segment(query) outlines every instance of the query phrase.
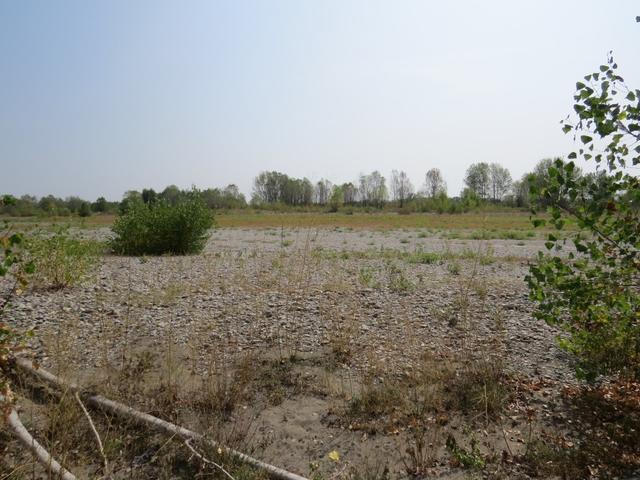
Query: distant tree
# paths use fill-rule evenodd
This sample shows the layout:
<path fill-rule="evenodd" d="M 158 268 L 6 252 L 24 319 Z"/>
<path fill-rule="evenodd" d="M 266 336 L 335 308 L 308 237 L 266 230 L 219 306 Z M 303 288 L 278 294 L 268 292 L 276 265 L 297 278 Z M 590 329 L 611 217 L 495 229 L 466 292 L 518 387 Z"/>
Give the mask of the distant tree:
<path fill-rule="evenodd" d="M 78 212 L 80 217 L 89 217 L 91 214 L 91 208 L 89 203 L 85 201 L 81 204 L 79 209 Z"/>
<path fill-rule="evenodd" d="M 504 167 L 497 163 L 492 163 L 489 167 L 491 196 L 493 201 L 500 201 L 509 190 L 512 183 L 511 173 Z"/>
<path fill-rule="evenodd" d="M 529 174 L 525 174 L 520 180 L 513 182 L 512 186 L 513 200 L 513 205 L 517 207 L 529 207 L 529 191 L 530 189 Z"/>
<path fill-rule="evenodd" d="M 170 205 L 176 205 L 180 200 L 182 196 L 181 190 L 175 185 L 168 185 L 163 191 L 160 195 L 161 198 Z"/>
<path fill-rule="evenodd" d="M 368 175 L 361 174 L 359 181 L 359 197 L 363 205 L 368 206 L 382 207 L 388 196 L 387 191 L 385 178 L 377 171 L 375 171 Z"/>
<path fill-rule="evenodd" d="M 304 177 L 301 182 L 301 199 L 300 203 L 303 205 L 309 205 L 313 202 L 314 189 L 312 184 L 310 180 Z"/>
<path fill-rule="evenodd" d="M 425 192 L 427 197 L 433 199 L 439 196 L 443 192 L 446 194 L 447 187 L 440 170 L 437 168 L 433 168 L 428 170 L 425 176 Z"/>
<path fill-rule="evenodd" d="M 342 186 L 335 185 L 332 189 L 331 195 L 329 200 L 330 212 L 337 212 L 344 203 L 344 194 Z"/>
<path fill-rule="evenodd" d="M 142 190 L 142 198 L 143 202 L 147 205 L 154 205 L 157 201 L 157 193 L 152 188 L 148 189 L 146 189 L 146 188 Z"/>
<path fill-rule="evenodd" d="M 267 203 L 272 204 L 281 200 L 284 181 L 288 178 L 286 175 L 275 172 L 263 171 L 254 180 L 253 192 L 252 196 L 254 203 Z"/>
<path fill-rule="evenodd" d="M 467 187 L 462 191 L 460 200 L 464 210 L 468 210 L 478 206 L 482 200 L 477 193 L 473 190 Z"/>
<path fill-rule="evenodd" d="M 401 208 L 402 208 L 407 200 L 410 199 L 414 192 L 413 186 L 405 171 L 401 171 L 393 170 L 391 176 L 391 185 L 392 199 L 397 202 Z"/>
<path fill-rule="evenodd" d="M 308 205 L 313 203 L 316 192 L 313 184 L 307 179 L 297 179 L 275 171 L 266 171 L 260 173 L 254 180 L 252 199 L 252 204 L 270 204 L 281 203 L 292 206 L 303 205 Z"/>
<path fill-rule="evenodd" d="M 465 185 L 481 199 L 485 199 L 488 197 L 490 190 L 490 168 L 488 164 L 483 162 L 473 164 L 467 169 L 464 181 Z"/>
<path fill-rule="evenodd" d="M 124 193 L 123 199 L 119 205 L 119 212 L 122 214 L 126 213 L 131 206 L 135 203 L 143 203 L 142 196 L 140 192 L 135 190 L 130 190 Z"/>
<path fill-rule="evenodd" d="M 76 196 L 70 196 L 65 199 L 64 203 L 67 209 L 72 213 L 78 213 L 83 202 L 85 201 L 80 198 Z"/>
<path fill-rule="evenodd" d="M 349 182 L 341 185 L 341 187 L 343 198 L 343 203 L 346 205 L 352 205 L 356 203 L 358 195 L 358 189 L 353 183 Z"/>
<path fill-rule="evenodd" d="M 325 205 L 328 203 L 331 193 L 332 189 L 332 185 L 330 181 L 325 179 L 322 179 L 316 183 L 315 192 L 316 203 L 321 205 Z"/>
<path fill-rule="evenodd" d="M 230 184 L 225 187 L 223 191 L 223 195 L 227 208 L 246 208 L 247 204 L 245 196 L 240 192 L 238 187 L 234 184 Z"/>
<path fill-rule="evenodd" d="M 60 215 L 65 213 L 64 210 L 68 211 L 65 206 L 63 201 L 57 198 L 52 195 L 50 195 L 41 198 L 38 203 L 38 206 L 43 213 L 50 215 Z"/>
<path fill-rule="evenodd" d="M 99 197 L 96 201 L 92 206 L 93 211 L 97 212 L 102 213 L 106 212 L 108 207 L 106 199 L 103 197 Z"/>

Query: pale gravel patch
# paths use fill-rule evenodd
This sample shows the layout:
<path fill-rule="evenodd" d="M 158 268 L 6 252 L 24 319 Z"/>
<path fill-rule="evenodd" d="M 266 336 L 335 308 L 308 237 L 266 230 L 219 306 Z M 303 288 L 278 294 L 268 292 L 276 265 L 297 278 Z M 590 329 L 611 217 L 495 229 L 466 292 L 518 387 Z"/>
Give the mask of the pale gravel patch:
<path fill-rule="evenodd" d="M 465 345 L 482 345 L 487 338 L 499 336 L 509 364 L 515 365 L 521 373 L 568 381 L 572 375 L 567 356 L 555 346 L 553 329 L 532 318 L 526 287 L 527 260 L 544 246 L 541 240 L 448 240 L 433 237 L 419 238 L 415 232 L 346 230 L 219 229 L 213 232 L 203 254 L 184 257 L 126 257 L 106 255 L 93 277 L 82 286 L 55 292 L 30 292 L 15 300 L 9 322 L 20 329 L 34 327 L 36 335 L 33 345 L 45 366 L 63 351 L 74 359 L 64 361 L 80 369 L 119 359 L 125 351 L 139 344 L 156 348 L 171 342 L 203 357 L 222 345 L 232 354 L 273 350 L 311 352 L 327 347 L 340 325 L 347 324 L 354 352 L 351 369 L 366 369 L 374 359 L 399 372 L 409 369 L 424 351 L 455 352 Z M 491 265 L 478 265 L 478 279 L 487 283 L 485 300 L 473 292 L 469 324 L 452 326 L 446 316 L 455 311 L 454 301 L 473 266 L 473 260 L 456 260 L 462 267 L 461 275 L 450 275 L 446 262 L 425 265 L 393 260 L 416 287 L 406 295 L 389 290 L 385 272 L 387 261 L 380 258 L 326 258 L 313 251 L 359 252 L 383 250 L 440 252 L 489 251 L 497 258 Z M 383 286 L 369 289 L 358 284 L 358 273 L 361 267 L 370 268 Z M 81 231 L 85 237 L 107 239 L 109 229 Z"/>

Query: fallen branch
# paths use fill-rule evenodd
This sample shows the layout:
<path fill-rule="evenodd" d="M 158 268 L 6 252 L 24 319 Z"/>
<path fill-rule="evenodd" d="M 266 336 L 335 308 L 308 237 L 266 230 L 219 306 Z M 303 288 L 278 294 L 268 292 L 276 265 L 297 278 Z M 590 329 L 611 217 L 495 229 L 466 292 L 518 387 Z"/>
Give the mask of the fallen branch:
<path fill-rule="evenodd" d="M 309 480 L 304 477 L 261 461 L 236 450 L 223 446 L 199 433 L 190 430 L 137 410 L 99 395 L 86 395 L 83 400 L 89 405 L 115 415 L 165 432 L 173 435 L 177 435 L 186 440 L 190 440 L 201 443 L 213 448 L 222 450 L 228 455 L 255 468 L 267 472 L 271 478 L 279 480 Z M 35 369 L 29 360 L 22 358 L 16 358 L 15 363 L 18 368 L 38 378 L 51 386 L 64 391 L 68 390 L 82 395 L 82 389 L 76 385 L 65 382 L 54 375 L 40 368 Z"/>
<path fill-rule="evenodd" d="M 49 470 L 58 476 L 63 480 L 76 480 L 75 476 L 56 461 L 48 452 L 28 431 L 22 423 L 15 409 L 12 407 L 9 413 L 6 417 L 6 423 L 20 442 L 34 454 L 39 462 Z M 4 402 L 4 397 L 0 395 L 0 403 Z"/>

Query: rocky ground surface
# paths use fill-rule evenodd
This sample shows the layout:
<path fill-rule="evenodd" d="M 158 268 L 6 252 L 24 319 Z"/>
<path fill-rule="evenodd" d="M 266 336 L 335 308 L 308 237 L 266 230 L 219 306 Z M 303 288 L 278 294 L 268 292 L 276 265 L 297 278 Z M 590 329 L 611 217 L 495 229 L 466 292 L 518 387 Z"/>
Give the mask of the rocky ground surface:
<path fill-rule="evenodd" d="M 326 454 L 335 449 L 345 462 L 386 462 L 395 476 L 403 471 L 402 455 L 407 441 L 402 435 L 369 435 L 329 425 L 326 420 L 339 403 L 355 393 L 368 373 L 384 371 L 388 375 L 405 375 L 421 367 L 425 353 L 445 359 L 463 350 L 475 355 L 499 358 L 514 375 L 548 385 L 548 395 L 575 380 L 569 358 L 554 345 L 557 332 L 533 318 L 525 280 L 528 259 L 544 246 L 542 240 L 466 240 L 441 238 L 420 231 L 278 230 L 223 229 L 214 232 L 203 254 L 184 257 L 136 257 L 104 256 L 83 285 L 60 291 L 28 291 L 14 301 L 8 321 L 18 329 L 34 328 L 32 347 L 40 364 L 86 385 L 97 387 L 122 363 L 147 351 L 155 360 L 158 373 L 171 356 L 186 379 L 208 378 L 242 358 L 300 358 L 299 369 L 307 387 L 297 395 L 286 395 L 282 402 L 257 409 L 249 403 L 241 408 L 253 416 L 254 434 L 263 459 L 308 475 L 310 462 L 318 461 L 322 470 L 333 471 Z M 502 436 L 511 435 L 515 448 L 522 445 L 525 427 L 520 423 L 507 434 L 495 428 L 487 435 L 500 453 Z M 411 253 L 435 252 L 439 255 L 427 263 L 413 263 Z M 105 239 L 109 230 L 82 231 L 83 236 Z M 555 415 L 542 398 L 537 400 L 549 417 Z M 461 475 L 442 466 L 440 474 Z M 182 418 L 184 422 L 198 425 L 199 419 Z M 344 349 L 346 358 L 332 358 Z M 332 370 L 325 367 L 333 361 L 338 366 Z"/>

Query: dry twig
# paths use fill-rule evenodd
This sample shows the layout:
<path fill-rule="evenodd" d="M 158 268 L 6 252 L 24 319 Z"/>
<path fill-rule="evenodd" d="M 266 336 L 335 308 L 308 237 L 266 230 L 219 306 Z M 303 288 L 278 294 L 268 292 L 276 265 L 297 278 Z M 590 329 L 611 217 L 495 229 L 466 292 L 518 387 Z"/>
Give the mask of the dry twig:
<path fill-rule="evenodd" d="M 191 452 L 200 460 L 204 463 L 211 465 L 219 469 L 223 473 L 231 480 L 235 480 L 233 476 L 225 469 L 219 464 L 208 459 L 198 452 L 190 443 L 190 439 L 186 439 L 184 443 Z"/>
<path fill-rule="evenodd" d="M 99 449 L 101 455 L 103 460 L 104 474 L 108 476 L 108 461 L 104 451 L 103 445 L 100 437 L 89 413 L 81 400 L 78 392 L 75 392 L 74 395 L 84 414 L 88 421 L 96 439 Z"/>

